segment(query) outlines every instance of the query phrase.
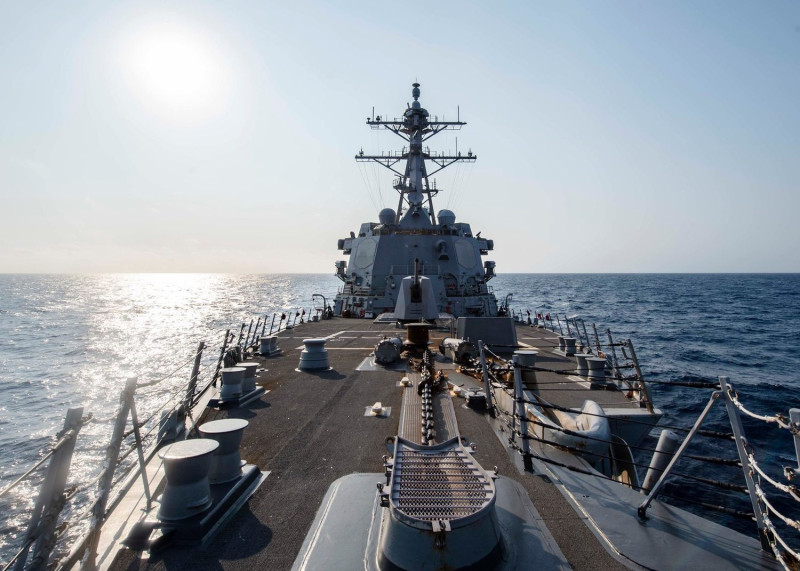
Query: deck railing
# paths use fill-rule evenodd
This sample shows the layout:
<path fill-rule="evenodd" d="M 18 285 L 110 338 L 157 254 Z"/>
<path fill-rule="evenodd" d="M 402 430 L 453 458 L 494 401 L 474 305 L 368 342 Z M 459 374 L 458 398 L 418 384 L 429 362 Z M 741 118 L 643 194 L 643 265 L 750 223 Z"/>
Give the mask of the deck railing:
<path fill-rule="evenodd" d="M 560 315 L 556 312 L 549 312 L 538 308 L 533 311 L 529 310 L 511 310 L 511 316 L 515 321 L 544 328 L 565 337 L 575 337 L 577 349 L 581 352 L 606 358 L 612 376 L 612 380 L 620 390 L 630 391 L 641 406 L 652 412 L 653 406 L 646 380 L 639 363 L 633 343 L 630 339 L 615 340 L 610 329 L 605 329 L 605 339 L 601 340 L 596 324 L 589 323 L 577 316 Z"/>
<path fill-rule="evenodd" d="M 715 403 L 722 402 L 725 406 L 752 508 L 762 549 L 772 552 L 785 569 L 796 569 L 800 563 L 800 550 L 790 545 L 779 532 L 774 521 L 780 521 L 790 530 L 800 531 L 800 519 L 787 516 L 784 509 L 779 509 L 771 496 L 779 492 L 785 497 L 795 502 L 795 513 L 800 502 L 800 493 L 794 482 L 800 475 L 800 409 L 790 409 L 788 415 L 781 414 L 765 415 L 753 413 L 740 403 L 738 394 L 725 376 L 719 376 L 720 389 L 713 392 L 705 408 L 655 483 L 649 490 L 646 498 L 637 509 L 641 520 L 647 520 L 647 510 L 660 493 L 664 484 L 698 432 Z M 783 477 L 768 474 L 759 464 L 755 457 L 755 451 L 748 441 L 742 422 L 742 415 L 787 431 L 794 440 L 797 468 L 785 466 Z"/>
<path fill-rule="evenodd" d="M 773 554 L 786 571 L 800 567 L 800 516 L 800 490 L 795 483 L 800 477 L 800 409 L 792 408 L 785 414 L 762 415 L 752 412 L 743 405 L 727 377 L 721 376 L 716 383 L 704 383 L 702 388 L 715 387 L 706 406 L 691 428 L 669 427 L 687 433 L 678 447 L 678 438 L 671 433 L 672 446 L 660 443 L 654 450 L 637 445 L 636 450 L 654 453 L 650 465 L 632 463 L 632 466 L 648 467 L 648 475 L 641 490 L 645 497 L 636 510 L 636 516 L 646 521 L 648 507 L 662 494 L 665 481 L 673 475 L 726 490 L 740 490 L 748 495 L 752 508 L 750 515 L 724 506 L 702 503 L 705 508 L 722 512 L 728 515 L 748 517 L 756 521 L 756 530 L 762 549 Z M 480 358 L 488 407 L 493 415 L 505 420 L 510 434 L 509 443 L 519 450 L 525 461 L 526 469 L 531 470 L 534 459 L 588 475 L 610 479 L 607 475 L 573 466 L 567 466 L 532 451 L 529 443 L 533 441 L 581 454 L 586 452 L 582 449 L 570 449 L 562 443 L 529 434 L 528 426 L 532 424 L 579 436 L 572 431 L 549 424 L 545 425 L 530 417 L 526 410 L 525 405 L 544 406 L 575 414 L 587 413 L 531 400 L 524 390 L 521 378 L 521 367 L 516 354 L 508 365 L 513 366 L 514 383 L 510 386 L 494 377 L 486 358 L 487 350 L 479 340 Z M 735 442 L 738 460 L 692 456 L 692 459 L 717 464 L 741 466 L 746 486 L 703 478 L 693 474 L 680 474 L 673 470 L 681 458 L 691 456 L 685 452 L 697 434 Z M 794 442 L 796 467 L 784 467 L 782 476 L 767 473 L 756 458 L 755 451 L 747 438 L 742 422 L 743 415 L 787 432 Z M 716 402 L 724 402 L 732 434 L 700 429 Z M 606 444 L 612 446 L 616 443 L 609 439 Z M 594 460 L 611 460 L 610 456 Z M 795 533 L 791 541 L 785 538 Z M 620 346 L 633 346 L 628 342 Z M 701 382 L 690 385 L 700 387 Z"/>
<path fill-rule="evenodd" d="M 148 506 L 152 498 L 144 467 L 163 443 L 184 436 L 193 429 L 195 422 L 191 411 L 217 382 L 226 358 L 233 352 L 243 357 L 247 351 L 258 347 L 261 338 L 295 327 L 322 313 L 322 309 L 310 307 L 291 309 L 257 317 L 241 324 L 238 335 L 227 329 L 217 357 L 204 365 L 202 361 L 207 344 L 200 341 L 196 353 L 170 369 L 169 373 L 155 380 L 142 383 L 135 378 L 128 379 L 120 395 L 120 402 L 102 472 L 93 481 L 83 485 L 81 491 L 92 492 L 91 488 L 96 487 L 95 499 L 81 514 L 69 516 L 74 522 L 83 519 L 90 521 L 88 531 L 72 547 L 69 554 L 51 562 L 59 537 L 64 535 L 63 530 L 55 530 L 59 517 L 76 493 L 65 491 L 78 435 L 82 427 L 94 419 L 90 416 L 83 416 L 83 407 L 68 409 L 62 430 L 57 433 L 55 442 L 31 468 L 0 492 L 0 498 L 8 495 L 22 483 L 37 477 L 46 464 L 46 470 L 36 503 L 18 549 L 3 567 L 4 571 L 54 567 L 67 570 L 81 561 L 81 569 L 93 569 L 99 531 L 106 517 L 130 487 L 141 477 Z M 187 384 L 171 394 L 156 410 L 149 410 L 146 418 L 140 420 L 136 404 L 137 389 L 175 381 L 178 374 L 192 363 L 192 368 Z M 133 462 L 128 459 L 134 454 L 137 458 Z M 187 414 L 190 421 L 186 431 Z"/>

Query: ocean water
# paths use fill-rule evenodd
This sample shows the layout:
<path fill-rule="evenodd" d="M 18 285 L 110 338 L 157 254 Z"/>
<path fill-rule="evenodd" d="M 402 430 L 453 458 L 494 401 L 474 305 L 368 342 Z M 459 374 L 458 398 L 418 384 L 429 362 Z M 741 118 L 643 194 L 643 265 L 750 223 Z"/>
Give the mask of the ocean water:
<path fill-rule="evenodd" d="M 91 499 L 124 379 L 135 375 L 144 386 L 137 392 L 139 419 L 156 419 L 165 402 L 184 390 L 199 341 L 206 341 L 210 348 L 203 355 L 201 377 L 207 378 L 213 370 L 225 330 L 267 315 L 311 308 L 312 293 L 333 297 L 340 282 L 332 275 L 121 274 L 117 275 L 0 275 L 0 490 L 4 488 L 48 451 L 69 407 L 80 406 L 93 417 L 81 430 L 69 484 L 71 496 L 67 509 L 73 519 L 80 519 Z M 616 339 L 632 339 L 655 405 L 664 412 L 663 425 L 689 427 L 709 400 L 711 390 L 669 385 L 674 381 L 712 380 L 727 375 L 748 408 L 761 414 L 786 413 L 790 407 L 800 408 L 800 274 L 719 275 L 639 274 L 506 274 L 490 282 L 499 300 L 513 292 L 511 310 L 578 315 L 602 331 L 609 327 Z M 7 561 L 19 545 L 42 473 L 0 500 L 0 561 Z M 798 466 L 789 432 L 745 418 L 745 430 L 761 464 L 779 478 L 784 466 Z M 665 489 L 675 502 L 695 510 L 697 501 L 748 511 L 749 499 L 741 494 L 702 487 L 679 476 Z M 742 483 L 741 471 L 688 459 L 679 464 L 678 472 Z M 691 445 L 693 455 L 732 458 L 737 454 L 731 442 L 700 437 Z M 724 406 L 715 406 L 705 427 L 729 432 Z M 722 523 L 750 533 L 754 523 L 722 514 L 714 516 Z M 67 539 L 81 534 L 80 526 L 67 532 Z M 788 510 L 796 510 L 796 503 L 778 502 Z"/>

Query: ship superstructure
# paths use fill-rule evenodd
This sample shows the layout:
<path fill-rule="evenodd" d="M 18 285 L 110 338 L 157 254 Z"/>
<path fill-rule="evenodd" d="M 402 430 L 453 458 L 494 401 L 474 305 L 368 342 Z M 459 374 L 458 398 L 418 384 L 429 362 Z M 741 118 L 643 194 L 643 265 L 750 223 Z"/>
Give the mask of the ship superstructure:
<path fill-rule="evenodd" d="M 439 571 L 446 569 L 542 570 L 651 569 L 798 569 L 798 516 L 795 459 L 779 449 L 756 450 L 746 433 L 760 421 L 793 440 L 800 467 L 800 407 L 768 416 L 748 410 L 725 376 L 713 381 L 657 382 L 712 390 L 705 408 L 691 428 L 677 423 L 662 430 L 654 449 L 651 437 L 663 414 L 652 402 L 631 340 L 615 340 L 606 328 L 607 342 L 577 316 L 524 320 L 522 311 L 488 319 L 469 316 L 498 314 L 496 300 L 486 285 L 491 272 L 476 276 L 482 254 L 491 249 L 449 213 L 434 215 L 424 162 L 434 156 L 421 150 L 425 137 L 448 125 L 431 122 L 416 100 L 400 122 L 369 121 L 407 138 L 418 152 L 403 152 L 407 167 L 397 184 L 401 203 L 342 245 L 359 270 L 341 274 L 346 284 L 372 293 L 339 292 L 337 313 L 389 309 L 388 319 L 355 320 L 333 317 L 325 299 L 312 311 L 276 312 L 224 335 L 223 345 L 204 360 L 205 341 L 198 345 L 187 390 L 175 392 L 176 381 L 191 359 L 157 382 L 170 382 L 171 397 L 140 423 L 136 403 L 137 377 L 127 380 L 99 477 L 82 478 L 98 488 L 89 508 L 62 512 L 70 497 L 93 497 L 83 488 L 67 488 L 71 458 L 81 427 L 89 422 L 81 406 L 68 410 L 64 428 L 40 462 L 0 492 L 0 500 L 50 459 L 27 529 L 6 569 L 225 569 L 256 568 L 306 571 L 340 569 Z M 748 519 L 756 538 L 664 502 L 670 488 L 701 485 L 748 495 L 752 514 L 703 498 L 702 508 Z M 696 436 L 710 436 L 729 447 L 714 457 L 690 456 L 714 466 L 714 480 L 674 470 Z M 65 553 L 54 552 L 57 537 L 64 537 L 68 519 L 74 524 L 90 520 L 88 531 Z M 433 300 L 453 313 L 468 313 L 455 324 L 430 324 Z M 449 294 L 445 279 L 449 274 L 456 280 L 476 279 L 477 291 Z M 792 464 L 780 473 L 761 460 L 770 454 Z M 715 403 L 726 410 L 731 431 L 710 414 Z M 740 466 L 739 478 L 729 481 L 725 467 Z M 396 285 L 380 289 L 373 273 Z M 406 340 L 400 340 L 397 322 L 406 322 Z M 716 423 L 715 431 L 701 429 L 706 418 Z M 441 168 L 458 157 L 436 157 Z"/>
<path fill-rule="evenodd" d="M 435 135 L 446 130 L 458 130 L 467 123 L 460 121 L 440 121 L 421 106 L 419 84 L 414 82 L 412 93 L 413 101 L 400 118 L 386 120 L 380 116 L 367 118 L 367 124 L 373 129 L 387 129 L 409 143 L 399 152 L 370 155 L 360 151 L 355 157 L 357 161 L 378 163 L 396 175 L 393 186 L 399 194 L 397 209 L 385 208 L 378 214 L 378 222 L 363 223 L 357 233 L 351 232 L 350 237 L 339 240 L 338 247 L 350 260 L 336 262 L 336 274 L 344 283 L 334 302 L 334 314 L 349 317 L 373 317 L 385 312 L 394 312 L 402 279 L 416 275 L 430 279 L 438 311 L 456 316 L 495 316 L 499 313 L 497 301 L 488 283 L 495 274 L 493 261 L 481 261 L 493 248 L 493 241 L 473 234 L 469 224 L 457 221 L 452 210 L 443 209 L 434 215 L 433 198 L 441 190 L 429 177 L 457 162 L 474 162 L 478 157 L 471 152 L 450 154 L 433 152 L 424 144 Z M 432 163 L 432 170 L 428 170 L 427 162 Z"/>

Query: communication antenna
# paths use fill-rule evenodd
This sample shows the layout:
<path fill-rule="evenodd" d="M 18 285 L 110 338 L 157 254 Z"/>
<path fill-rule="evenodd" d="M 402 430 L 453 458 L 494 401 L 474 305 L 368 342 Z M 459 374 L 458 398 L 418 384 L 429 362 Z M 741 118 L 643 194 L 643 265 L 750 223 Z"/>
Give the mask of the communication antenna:
<path fill-rule="evenodd" d="M 459 130 L 465 123 L 460 121 L 460 105 L 456 122 L 447 121 L 443 115 L 441 120 L 435 115 L 432 121 L 428 111 L 421 107 L 419 84 L 414 82 L 412 92 L 413 102 L 408 104 L 401 118 L 390 120 L 383 116 L 375 116 L 373 106 L 373 117 L 366 122 L 374 130 L 389 130 L 409 143 L 402 153 L 384 153 L 369 155 L 359 152 L 355 159 L 359 162 L 374 162 L 393 172 L 397 177 L 393 186 L 399 193 L 396 221 L 400 220 L 405 209 L 416 211 L 426 204 L 432 225 L 436 223 L 432 199 L 442 189 L 430 184 L 430 176 L 456 163 L 476 161 L 477 156 L 471 153 L 467 156 L 460 156 L 456 140 L 456 150 L 455 154 L 423 152 L 425 142 L 442 131 Z M 429 171 L 425 161 L 431 161 L 433 170 Z"/>

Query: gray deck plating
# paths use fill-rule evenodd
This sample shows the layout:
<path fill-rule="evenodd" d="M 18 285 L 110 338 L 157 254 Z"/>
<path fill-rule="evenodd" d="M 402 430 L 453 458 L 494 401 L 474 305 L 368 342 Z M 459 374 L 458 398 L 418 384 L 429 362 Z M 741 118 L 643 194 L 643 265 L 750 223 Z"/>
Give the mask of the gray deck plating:
<path fill-rule="evenodd" d="M 140 553 L 123 549 L 111 567 L 117 569 L 142 568 L 244 569 L 259 568 L 275 570 L 291 568 L 305 543 L 308 530 L 331 503 L 331 483 L 357 472 L 365 479 L 352 484 L 369 504 L 367 517 L 371 518 L 377 483 L 383 477 L 374 475 L 381 470 L 386 438 L 398 434 L 398 413 L 385 418 L 364 415 L 364 408 L 378 401 L 399 411 L 403 392 L 417 392 L 396 386 L 404 373 L 385 369 L 356 371 L 369 351 L 357 348 L 372 347 L 385 335 L 394 336 L 399 332 L 392 324 L 378 324 L 356 319 L 335 319 L 303 325 L 278 335 L 283 354 L 260 362 L 269 370 L 259 373 L 257 383 L 270 391 L 245 407 L 220 411 L 207 410 L 200 422 L 229 417 L 244 418 L 250 422 L 241 446 L 242 458 L 271 473 L 251 498 L 209 545 L 190 550 L 171 549 L 145 560 Z M 514 491 L 506 495 L 516 505 L 533 499 L 536 525 L 520 528 L 521 540 L 537 542 L 546 549 L 554 568 L 567 566 L 554 554 L 559 550 L 575 570 L 638 568 L 630 559 L 623 566 L 607 549 L 607 543 L 592 532 L 592 522 L 607 518 L 597 509 L 621 510 L 616 500 L 588 487 L 593 501 L 576 511 L 560 491 L 567 486 L 589 486 L 568 474 L 548 479 L 541 476 L 554 473 L 540 466 L 534 474 L 518 472 L 514 462 L 520 458 L 505 445 L 506 433 L 495 436 L 486 416 L 465 407 L 458 399 L 453 407 L 460 433 L 479 444 L 474 458 L 488 471 L 495 465 Z M 316 374 L 296 371 L 303 338 L 327 336 L 331 370 Z M 568 368 L 575 365 L 544 348 L 539 363 L 548 368 Z M 518 325 L 519 338 L 533 346 L 533 337 L 548 339 L 552 334 Z M 556 394 L 582 402 L 587 391 L 564 391 Z M 342 525 L 348 532 L 347 543 L 360 541 L 354 526 Z M 607 535 L 628 550 L 624 528 L 617 538 L 611 530 Z M 334 517 L 355 517 L 355 504 Z M 651 567 L 669 569 L 670 561 L 656 561 Z M 447 374 L 457 385 L 462 382 L 459 374 L 451 370 Z M 632 414 L 642 414 L 642 410 L 619 403 Z M 541 384 L 542 393 L 554 402 L 547 385 Z M 432 331 L 432 346 L 439 344 L 435 337 L 449 335 Z M 654 542 L 662 540 L 651 531 L 646 540 Z M 510 505 L 509 512 L 518 518 L 525 518 Z M 637 527 L 635 515 L 624 520 Z M 593 391 L 589 394 L 607 396 L 607 391 Z M 552 375 L 560 382 L 566 382 L 564 376 Z M 540 383 L 550 378 L 537 374 Z M 546 343 L 538 338 L 540 351 Z M 685 514 L 675 512 L 676 521 Z M 553 550 L 553 537 L 559 547 Z"/>
<path fill-rule="evenodd" d="M 567 376 L 546 371 L 537 371 L 534 377 L 526 380 L 526 388 L 549 402 L 572 408 L 580 408 L 587 397 L 604 407 L 638 409 L 639 405 L 630 399 L 613 385 L 609 385 L 606 390 L 590 389 L 590 383 L 584 379 L 573 375 Z M 558 343 L 556 334 L 546 330 L 519 326 L 526 332 L 519 334 L 520 342 L 524 343 L 539 352 L 536 361 L 537 366 L 558 371 L 571 371 L 576 368 L 575 357 L 565 357 L 554 350 Z"/>
<path fill-rule="evenodd" d="M 399 424 L 398 435 L 407 440 L 417 443 L 421 443 L 421 429 L 420 424 L 422 405 L 422 401 L 416 389 L 420 379 L 419 373 L 409 371 L 408 376 L 412 384 L 403 390 L 403 413 Z M 437 442 L 445 441 L 458 435 L 458 430 L 452 400 L 449 394 L 436 393 L 433 398 L 435 403 L 434 426 Z"/>
<path fill-rule="evenodd" d="M 378 505 L 375 483 L 383 480 L 383 474 L 355 474 L 338 479 L 327 492 L 292 569 L 300 571 L 339 569 L 358 569 L 377 570 L 381 519 L 387 511 Z M 522 486 L 507 478 L 500 477 L 496 482 L 497 494 L 496 507 L 499 523 L 505 534 L 503 549 L 504 562 L 496 570 L 528 569 L 563 570 L 571 568 Z M 324 524 L 325 533 L 321 532 Z"/>
<path fill-rule="evenodd" d="M 623 557 L 640 566 L 651 569 L 781 569 L 780 565 L 760 548 L 758 540 L 746 537 L 727 528 L 655 500 L 648 511 L 648 519 L 641 523 L 636 516 L 636 508 L 644 499 L 643 495 L 632 489 L 542 463 L 540 469 L 546 469 L 563 484 L 560 489 L 587 517 L 597 532 L 606 538 Z M 664 560 L 664 553 L 672 554 L 670 560 Z"/>

